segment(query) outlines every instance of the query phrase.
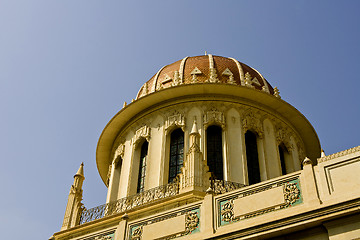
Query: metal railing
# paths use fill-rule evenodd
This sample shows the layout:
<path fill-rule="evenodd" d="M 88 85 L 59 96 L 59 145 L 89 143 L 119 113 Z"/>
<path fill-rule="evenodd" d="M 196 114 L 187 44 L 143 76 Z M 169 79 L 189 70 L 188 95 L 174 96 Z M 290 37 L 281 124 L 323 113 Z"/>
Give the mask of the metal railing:
<path fill-rule="evenodd" d="M 211 179 L 210 182 L 210 186 L 214 193 L 215 194 L 221 194 L 235 190 L 241 188 L 245 187 L 246 185 L 239 183 L 222 180 Z"/>
<path fill-rule="evenodd" d="M 177 195 L 179 192 L 179 182 L 178 181 L 161 186 L 156 187 L 140 193 L 127 197 L 122 198 L 116 201 L 105 204 L 89 209 L 84 208 L 81 213 L 80 218 L 79 224 L 83 224 L 89 222 L 108 216 L 116 214 L 125 212 L 157 201 L 158 200 Z M 246 185 L 229 181 L 210 179 L 210 186 L 215 194 L 221 194 L 235 190 L 246 186 Z"/>
<path fill-rule="evenodd" d="M 89 209 L 84 209 L 81 214 L 80 219 L 80 223 L 78 224 L 83 224 L 101 218 L 119 213 L 128 211 L 136 208 L 156 201 L 160 199 L 163 199 L 168 197 L 177 195 L 179 192 L 179 182 L 169 183 L 169 184 L 150 189 L 146 191 L 127 197 L 122 198 L 116 201 L 105 204 Z"/>

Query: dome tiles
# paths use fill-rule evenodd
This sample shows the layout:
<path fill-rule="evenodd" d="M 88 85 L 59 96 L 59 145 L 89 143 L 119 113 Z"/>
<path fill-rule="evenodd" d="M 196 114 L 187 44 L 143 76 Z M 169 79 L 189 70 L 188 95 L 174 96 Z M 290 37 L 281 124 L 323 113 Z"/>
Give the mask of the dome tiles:
<path fill-rule="evenodd" d="M 237 61 L 236 59 L 218 56 L 214 56 L 209 54 L 209 55 L 191 57 L 187 57 L 183 59 L 163 67 L 148 81 L 141 87 L 137 95 L 136 100 L 148 94 L 167 88 L 185 84 L 206 83 L 229 84 L 248 87 L 264 91 L 270 94 L 277 92 L 258 71 L 250 67 L 243 63 Z"/>

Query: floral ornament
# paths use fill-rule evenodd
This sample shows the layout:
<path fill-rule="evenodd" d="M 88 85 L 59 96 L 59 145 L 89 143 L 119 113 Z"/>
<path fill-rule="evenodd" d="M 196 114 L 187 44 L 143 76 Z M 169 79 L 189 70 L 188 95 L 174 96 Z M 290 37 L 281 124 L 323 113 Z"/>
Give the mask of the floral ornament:
<path fill-rule="evenodd" d="M 133 230 L 131 238 L 131 240 L 141 240 L 142 234 L 142 226 L 139 227 L 134 230 Z"/>
<path fill-rule="evenodd" d="M 233 202 L 231 201 L 229 201 L 225 203 L 222 207 L 221 212 L 222 220 L 225 222 L 229 222 L 233 220 L 234 216 L 233 207 Z"/>
<path fill-rule="evenodd" d="M 297 188 L 297 183 L 287 183 L 285 184 L 283 189 L 284 193 L 284 197 L 286 205 L 287 206 L 289 206 L 293 204 L 299 199 L 300 193 L 300 191 L 298 187 Z"/>
<path fill-rule="evenodd" d="M 199 218 L 197 212 L 188 212 L 190 213 L 186 214 L 185 221 L 185 228 L 186 234 L 189 234 L 197 228 L 199 223 Z"/>

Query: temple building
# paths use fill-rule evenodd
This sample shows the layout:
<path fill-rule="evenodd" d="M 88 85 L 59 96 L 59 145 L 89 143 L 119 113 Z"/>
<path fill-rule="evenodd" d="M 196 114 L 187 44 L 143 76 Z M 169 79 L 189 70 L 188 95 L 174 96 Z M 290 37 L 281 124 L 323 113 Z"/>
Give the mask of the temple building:
<path fill-rule="evenodd" d="M 315 240 L 360 239 L 360 146 L 327 156 L 322 150 L 315 130 L 306 118 L 295 108 L 282 99 L 278 89 L 272 86 L 258 71 L 235 59 L 207 54 L 203 56 L 188 57 L 163 67 L 141 87 L 135 99 L 124 107 L 108 122 L 99 139 L 96 154 L 97 167 L 102 180 L 108 189 L 106 201 L 103 205 L 92 208 L 82 204 L 82 185 L 85 178 L 83 163 L 75 175 L 69 195 L 62 227 L 49 239 L 58 240 L 154 240 L 242 239 Z"/>

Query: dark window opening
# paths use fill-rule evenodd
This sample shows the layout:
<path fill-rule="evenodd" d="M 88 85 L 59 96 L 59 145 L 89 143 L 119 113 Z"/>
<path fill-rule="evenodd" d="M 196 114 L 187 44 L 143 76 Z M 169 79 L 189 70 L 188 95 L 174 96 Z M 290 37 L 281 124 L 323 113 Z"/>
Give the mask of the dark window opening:
<path fill-rule="evenodd" d="M 246 153 L 247 161 L 247 165 L 248 175 L 249 185 L 257 183 L 261 181 L 260 175 L 260 171 L 258 155 L 257 140 L 257 135 L 250 131 L 247 131 L 245 134 Z"/>
<path fill-rule="evenodd" d="M 146 167 L 146 163 L 148 151 L 148 143 L 146 140 L 142 145 L 141 149 L 140 158 L 139 169 L 138 178 L 137 193 L 143 192 L 144 191 L 145 181 Z"/>
<path fill-rule="evenodd" d="M 184 134 L 183 132 L 180 128 L 175 130 L 171 133 L 170 140 L 170 150 L 169 171 L 169 178 L 168 182 L 173 182 L 177 175 L 181 172 L 181 168 L 183 165 L 183 159 L 184 153 L 183 155 L 184 147 Z"/>
<path fill-rule="evenodd" d="M 209 166 L 209 170 L 213 175 L 212 177 L 219 180 L 223 180 L 223 154 L 222 147 L 223 149 L 222 142 L 222 131 L 221 127 L 213 125 L 214 126 L 209 126 L 206 131 L 207 141 L 207 165 Z"/>
<path fill-rule="evenodd" d="M 279 145 L 278 149 L 279 149 L 280 160 L 282 175 L 286 175 L 287 173 L 286 168 L 285 157 L 285 153 L 287 153 L 287 148 L 286 150 L 285 146 Z"/>

